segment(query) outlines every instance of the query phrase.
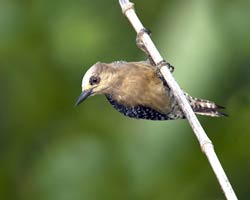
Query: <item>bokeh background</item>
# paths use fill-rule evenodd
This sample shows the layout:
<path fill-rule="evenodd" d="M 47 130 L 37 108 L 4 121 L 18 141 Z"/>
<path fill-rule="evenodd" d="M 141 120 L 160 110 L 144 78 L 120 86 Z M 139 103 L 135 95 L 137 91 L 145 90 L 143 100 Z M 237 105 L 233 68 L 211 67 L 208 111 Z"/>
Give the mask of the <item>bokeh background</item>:
<path fill-rule="evenodd" d="M 205 199 L 225 199 L 205 156 L 201 153 L 199 145 L 186 120 L 156 122 L 126 118 L 112 108 L 103 96 L 92 97 L 75 109 L 74 104 L 81 90 L 81 80 L 85 71 L 97 61 L 110 62 L 117 60 L 137 61 L 145 59 L 145 55 L 136 48 L 135 41 L 135 32 L 121 13 L 118 1 L 76 0 L 34 0 L 30 1 L 0 0 L 0 183 L 0 199 L 7 200 L 80 200 L 118 199 L 122 200 Z M 250 63 L 250 1 L 210 1 L 200 0 L 182 1 L 166 0 L 144 1 L 135 0 L 137 13 L 146 27 L 153 32 L 152 37 L 163 56 L 175 66 L 174 76 L 183 89 L 194 96 L 209 99 L 227 107 L 228 118 L 214 118 L 198 117 L 214 144 L 218 155 L 239 199 L 249 199 L 250 193 Z"/>

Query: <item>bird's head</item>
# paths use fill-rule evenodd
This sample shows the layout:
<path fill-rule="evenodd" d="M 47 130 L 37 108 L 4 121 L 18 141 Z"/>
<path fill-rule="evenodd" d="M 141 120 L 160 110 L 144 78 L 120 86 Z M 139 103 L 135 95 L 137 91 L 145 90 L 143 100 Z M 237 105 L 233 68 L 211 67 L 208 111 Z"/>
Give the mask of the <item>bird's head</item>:
<path fill-rule="evenodd" d="M 107 64 L 102 63 L 98 62 L 88 69 L 84 76 L 83 75 L 82 84 L 82 92 L 79 97 L 76 103 L 76 105 L 78 105 L 86 99 L 87 97 L 96 95 L 97 94 L 105 94 L 106 90 L 110 87 L 110 82 L 112 78 L 113 73 L 112 72 L 112 67 Z"/>

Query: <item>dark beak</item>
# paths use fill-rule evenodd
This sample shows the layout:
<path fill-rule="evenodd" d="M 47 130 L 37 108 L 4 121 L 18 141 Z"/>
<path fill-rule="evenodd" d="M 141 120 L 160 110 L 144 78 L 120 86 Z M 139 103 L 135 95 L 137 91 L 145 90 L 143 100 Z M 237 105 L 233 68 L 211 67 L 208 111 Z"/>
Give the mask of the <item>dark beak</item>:
<path fill-rule="evenodd" d="M 77 106 L 82 102 L 89 96 L 92 94 L 92 89 L 88 90 L 86 90 L 81 93 L 78 99 L 75 104 L 75 106 Z"/>

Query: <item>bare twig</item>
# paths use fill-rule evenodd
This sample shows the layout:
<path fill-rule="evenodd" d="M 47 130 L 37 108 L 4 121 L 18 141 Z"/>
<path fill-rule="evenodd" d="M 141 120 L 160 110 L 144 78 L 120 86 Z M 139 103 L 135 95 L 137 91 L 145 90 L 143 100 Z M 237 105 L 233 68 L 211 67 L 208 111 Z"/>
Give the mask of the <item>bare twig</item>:
<path fill-rule="evenodd" d="M 172 89 L 173 93 L 184 113 L 198 140 L 200 144 L 202 150 L 206 155 L 211 166 L 225 195 L 228 200 L 238 200 L 229 181 L 220 163 L 214 150 L 213 145 L 211 141 L 206 134 L 188 102 L 183 93 L 181 89 L 177 83 L 167 67 L 168 66 L 163 66 L 160 70 L 168 85 Z M 128 19 L 137 33 L 137 34 L 144 28 L 142 24 L 136 14 L 134 10 L 134 4 L 127 0 L 119 0 L 120 5 L 123 13 Z M 147 50 L 155 63 L 160 63 L 163 59 L 152 41 L 148 34 L 142 34 L 142 40 Z"/>

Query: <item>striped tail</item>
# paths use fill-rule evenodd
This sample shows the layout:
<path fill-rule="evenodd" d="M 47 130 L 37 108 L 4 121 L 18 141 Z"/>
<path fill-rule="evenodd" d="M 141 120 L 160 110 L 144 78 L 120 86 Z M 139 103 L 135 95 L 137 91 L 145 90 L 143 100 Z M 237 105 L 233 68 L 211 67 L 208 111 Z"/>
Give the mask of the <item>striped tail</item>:
<path fill-rule="evenodd" d="M 225 107 L 218 105 L 213 102 L 207 100 L 196 98 L 189 96 L 186 92 L 185 95 L 187 98 L 193 110 L 196 114 L 208 116 L 215 117 L 228 116 L 228 115 L 220 111 L 220 109 L 225 109 Z"/>

